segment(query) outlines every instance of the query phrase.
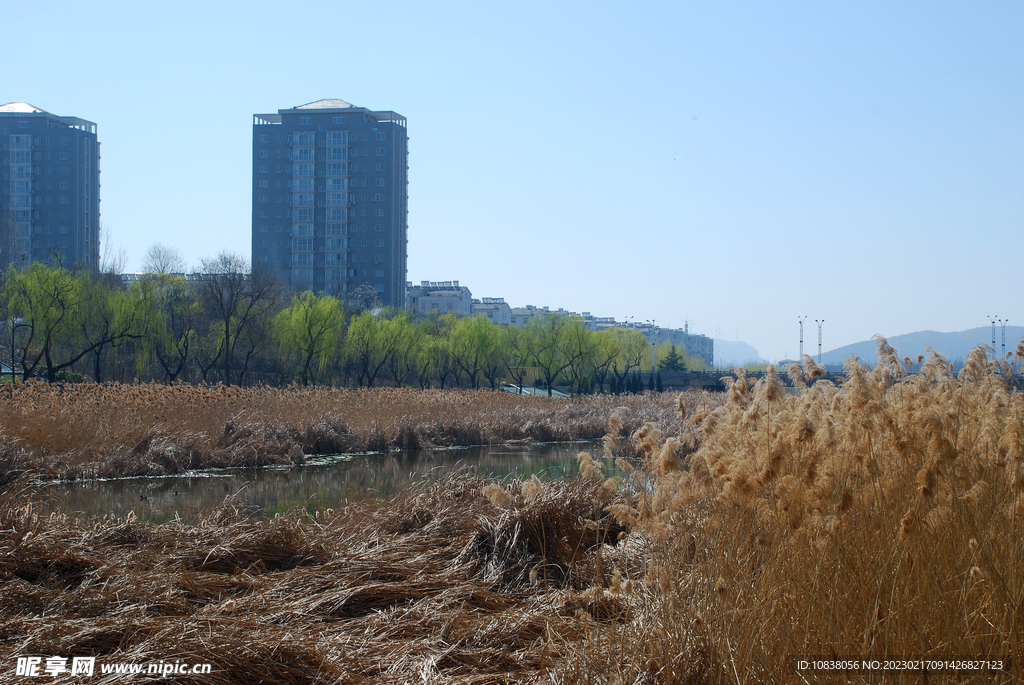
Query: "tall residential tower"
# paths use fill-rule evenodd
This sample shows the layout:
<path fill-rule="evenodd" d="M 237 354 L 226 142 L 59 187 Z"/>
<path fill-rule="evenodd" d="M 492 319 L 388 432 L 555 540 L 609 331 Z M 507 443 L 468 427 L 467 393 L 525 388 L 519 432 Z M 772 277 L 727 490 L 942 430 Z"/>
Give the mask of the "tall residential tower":
<path fill-rule="evenodd" d="M 100 152 L 96 124 L 76 117 L 56 116 L 26 103 L 18 102 L 0 106 L 0 143 L 0 253 L 5 263 L 0 265 L 4 270 L 11 261 L 20 268 L 32 261 L 52 261 L 58 254 L 65 266 L 99 267 L 100 176 Z"/>
<path fill-rule="evenodd" d="M 343 294 L 369 283 L 385 305 L 404 306 L 407 248 L 407 147 L 406 118 L 392 111 L 373 111 L 336 99 L 326 99 L 269 114 L 254 114 L 253 132 L 252 251 L 254 265 L 262 263 L 277 270 L 283 280 L 295 291 L 311 290 L 318 293 Z"/>

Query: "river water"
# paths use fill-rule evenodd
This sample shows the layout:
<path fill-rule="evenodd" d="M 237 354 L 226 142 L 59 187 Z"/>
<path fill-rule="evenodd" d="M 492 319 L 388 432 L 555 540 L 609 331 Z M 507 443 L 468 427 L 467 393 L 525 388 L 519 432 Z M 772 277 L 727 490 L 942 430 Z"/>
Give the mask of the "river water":
<path fill-rule="evenodd" d="M 224 469 L 170 477 L 134 478 L 52 483 L 40 488 L 39 496 L 44 512 L 56 510 L 81 518 L 126 517 L 131 511 L 141 520 L 160 524 L 178 518 L 187 521 L 230 498 L 253 516 L 271 517 L 301 508 L 312 514 L 317 509 L 337 508 L 348 502 L 376 498 L 386 498 L 410 487 L 417 487 L 454 472 L 465 472 L 499 480 L 536 476 L 547 481 L 578 473 L 577 453 L 588 450 L 596 459 L 602 450 L 599 443 L 497 446 L 311 458 L 307 465 L 279 468 Z"/>

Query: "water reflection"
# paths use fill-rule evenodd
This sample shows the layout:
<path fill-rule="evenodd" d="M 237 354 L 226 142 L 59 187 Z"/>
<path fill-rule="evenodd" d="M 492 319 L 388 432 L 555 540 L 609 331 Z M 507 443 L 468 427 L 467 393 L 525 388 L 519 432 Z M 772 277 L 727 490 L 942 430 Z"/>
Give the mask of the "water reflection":
<path fill-rule="evenodd" d="M 74 516 L 93 518 L 105 516 L 126 517 L 131 511 L 142 520 L 158 523 L 172 521 L 176 516 L 186 521 L 231 497 L 257 515 L 268 517 L 302 508 L 312 513 L 316 509 L 335 508 L 349 501 L 369 498 L 387 498 L 411 486 L 460 470 L 496 479 L 527 478 L 536 473 L 541 479 L 556 479 L 577 473 L 576 454 L 586 449 L 596 456 L 600 449 L 600 444 L 553 444 L 517 447 L 497 446 L 452 450 L 429 450 L 367 455 L 349 455 L 326 459 L 300 467 L 260 469 L 233 469 L 175 477 L 139 478 L 52 484 L 43 487 L 39 494 L 45 510 L 59 510 Z"/>

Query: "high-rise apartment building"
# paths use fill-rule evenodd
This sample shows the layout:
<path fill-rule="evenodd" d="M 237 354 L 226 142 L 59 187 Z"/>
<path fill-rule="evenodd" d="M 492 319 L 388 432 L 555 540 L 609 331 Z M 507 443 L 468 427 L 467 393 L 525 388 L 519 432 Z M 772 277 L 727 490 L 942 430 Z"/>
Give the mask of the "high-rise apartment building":
<path fill-rule="evenodd" d="M 64 265 L 99 268 L 100 152 L 96 124 L 79 118 L 54 115 L 26 103 L 18 102 L 0 106 L 0 224 L 0 252 L 5 253 L 3 259 L 21 267 L 32 261 L 53 261 L 58 255 Z"/>
<path fill-rule="evenodd" d="M 369 283 L 385 305 L 404 306 L 407 250 L 407 145 L 406 118 L 392 111 L 373 111 L 336 99 L 326 99 L 269 114 L 255 114 L 253 128 L 252 247 L 253 263 L 271 266 L 293 290 L 343 294 Z"/>

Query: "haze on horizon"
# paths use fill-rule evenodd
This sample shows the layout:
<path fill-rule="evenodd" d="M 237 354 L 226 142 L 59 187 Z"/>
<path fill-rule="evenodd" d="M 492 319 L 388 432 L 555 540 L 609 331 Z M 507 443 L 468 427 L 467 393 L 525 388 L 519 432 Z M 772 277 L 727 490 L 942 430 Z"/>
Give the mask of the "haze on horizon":
<path fill-rule="evenodd" d="M 409 281 L 458 279 L 478 296 L 502 296 L 514 306 L 534 304 L 679 327 L 689 318 L 692 332 L 748 342 L 770 361 L 796 355 L 799 315 L 825 319 L 825 350 L 869 338 L 921 330 L 956 331 L 986 325 L 990 314 L 1024 323 L 1015 273 L 1024 216 L 1024 41 L 1024 7 L 1018 3 L 864 3 L 847 8 L 795 2 L 781 8 L 752 3 L 556 3 L 394 3 L 345 5 L 313 1 L 299 6 L 267 2 L 167 5 L 126 2 L 7 4 L 3 10 L 8 63 L 0 89 L 0 102 L 26 101 L 56 114 L 96 121 L 102 146 L 102 224 L 114 245 L 126 248 L 133 271 L 154 241 L 177 246 L 192 264 L 225 248 L 250 254 L 252 115 L 334 96 L 367 108 L 394 110 L 408 117 L 410 140 Z M 804 331 L 816 350 L 816 327 Z"/>

